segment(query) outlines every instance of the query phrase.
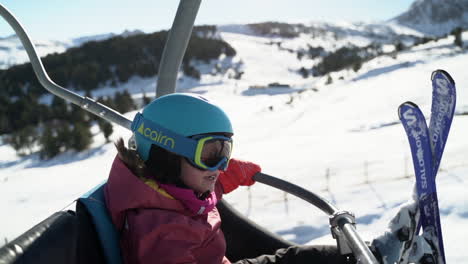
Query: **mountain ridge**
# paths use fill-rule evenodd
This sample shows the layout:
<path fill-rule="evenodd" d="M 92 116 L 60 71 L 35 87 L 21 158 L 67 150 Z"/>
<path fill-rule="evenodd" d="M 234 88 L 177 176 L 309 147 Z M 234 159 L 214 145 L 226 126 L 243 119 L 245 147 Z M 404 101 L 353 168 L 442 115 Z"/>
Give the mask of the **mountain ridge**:
<path fill-rule="evenodd" d="M 439 36 L 448 34 L 458 27 L 464 29 L 468 28 L 468 0 L 415 0 L 407 11 L 397 16 L 391 20 L 399 24 L 413 29 L 430 36 Z"/>

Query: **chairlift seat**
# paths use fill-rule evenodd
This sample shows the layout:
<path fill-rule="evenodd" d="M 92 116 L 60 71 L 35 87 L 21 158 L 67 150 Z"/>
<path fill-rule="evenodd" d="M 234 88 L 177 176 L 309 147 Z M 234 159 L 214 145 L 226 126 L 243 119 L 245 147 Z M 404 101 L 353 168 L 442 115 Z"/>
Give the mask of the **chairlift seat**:
<path fill-rule="evenodd" d="M 0 263 L 4 264 L 17 263 L 31 264 L 60 263 L 81 264 L 98 263 L 123 264 L 119 244 L 119 236 L 112 222 L 105 204 L 103 189 L 105 182 L 91 190 L 76 201 L 76 211 L 61 211 L 55 213 L 0 249 Z M 221 227 L 225 235 L 227 246 L 226 256 L 233 262 L 246 258 L 252 258 L 264 254 L 274 253 L 277 249 L 291 246 L 296 244 L 285 240 L 278 236 L 259 226 L 238 212 L 222 199 L 217 206 L 223 221 Z"/>

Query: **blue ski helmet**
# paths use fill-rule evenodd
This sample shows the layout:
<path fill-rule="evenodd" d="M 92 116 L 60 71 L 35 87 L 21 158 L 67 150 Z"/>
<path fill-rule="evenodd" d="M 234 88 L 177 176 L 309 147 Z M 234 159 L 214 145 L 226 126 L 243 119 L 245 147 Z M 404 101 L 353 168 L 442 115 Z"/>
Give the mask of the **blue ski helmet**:
<path fill-rule="evenodd" d="M 226 113 L 218 106 L 199 95 L 186 93 L 175 93 L 163 96 L 154 100 L 143 109 L 142 115 L 144 119 L 148 120 L 169 131 L 177 134 L 183 137 L 189 137 L 195 135 L 213 133 L 226 133 L 233 134 L 232 125 Z M 139 133 L 135 133 L 136 148 L 141 158 L 146 162 L 149 158 L 149 154 L 152 144 Z M 133 122 L 137 123 L 138 119 Z"/>

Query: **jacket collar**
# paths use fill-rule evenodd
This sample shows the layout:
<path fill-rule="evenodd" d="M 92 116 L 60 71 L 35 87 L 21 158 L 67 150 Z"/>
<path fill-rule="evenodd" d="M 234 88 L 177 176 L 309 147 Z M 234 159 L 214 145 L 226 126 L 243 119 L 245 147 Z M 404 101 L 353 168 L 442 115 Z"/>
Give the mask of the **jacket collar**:
<path fill-rule="evenodd" d="M 187 210 L 181 202 L 175 199 L 170 195 L 166 194 L 162 191 L 155 191 L 150 184 L 146 183 L 131 172 L 118 156 L 114 160 L 107 183 L 107 194 L 112 204 L 113 210 L 120 211 L 125 211 L 130 209 L 153 208 L 177 211 L 187 214 Z"/>

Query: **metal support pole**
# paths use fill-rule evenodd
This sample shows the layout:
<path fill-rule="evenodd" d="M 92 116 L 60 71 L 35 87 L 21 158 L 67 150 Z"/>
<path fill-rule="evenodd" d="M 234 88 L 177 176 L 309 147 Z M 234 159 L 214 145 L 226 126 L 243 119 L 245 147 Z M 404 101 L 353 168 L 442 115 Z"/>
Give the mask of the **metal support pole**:
<path fill-rule="evenodd" d="M 156 90 L 156 97 L 158 97 L 175 92 L 178 72 L 190 38 L 195 20 L 201 1 L 202 0 L 181 0 L 171 29 L 166 42 L 159 68 L 158 79 Z"/>

